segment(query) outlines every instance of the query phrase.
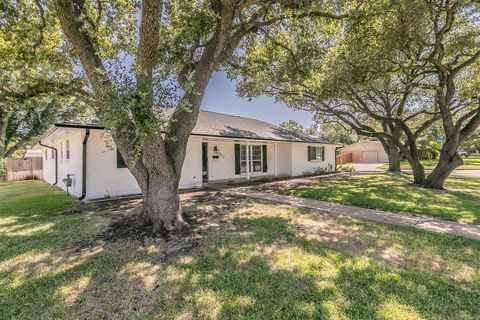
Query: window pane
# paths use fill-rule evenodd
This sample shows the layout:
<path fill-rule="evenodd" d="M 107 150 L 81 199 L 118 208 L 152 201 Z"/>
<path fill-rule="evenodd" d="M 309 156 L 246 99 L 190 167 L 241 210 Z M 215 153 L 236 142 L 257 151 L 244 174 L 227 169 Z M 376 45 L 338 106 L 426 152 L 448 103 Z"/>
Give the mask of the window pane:
<path fill-rule="evenodd" d="M 323 147 L 311 147 L 311 159 L 314 160 L 321 160 L 323 157 Z"/>
<path fill-rule="evenodd" d="M 68 139 L 65 141 L 66 153 L 66 159 L 70 159 L 70 141 Z"/>
<path fill-rule="evenodd" d="M 253 164 L 252 166 L 253 172 L 261 172 L 262 170 L 262 162 L 260 161 L 255 160 L 254 162 L 253 160 Z"/>
<path fill-rule="evenodd" d="M 241 145 L 240 148 L 240 160 L 246 161 L 247 154 L 246 153 L 246 147 L 245 145 Z"/>

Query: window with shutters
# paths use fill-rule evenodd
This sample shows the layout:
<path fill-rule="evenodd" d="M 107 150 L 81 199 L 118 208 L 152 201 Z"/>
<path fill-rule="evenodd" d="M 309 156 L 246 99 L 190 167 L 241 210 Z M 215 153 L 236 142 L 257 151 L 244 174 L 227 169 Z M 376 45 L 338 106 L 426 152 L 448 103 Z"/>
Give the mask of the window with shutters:
<path fill-rule="evenodd" d="M 316 147 L 312 146 L 308 148 L 310 153 L 309 158 L 311 160 L 318 160 L 323 161 L 325 158 L 325 147 Z"/>

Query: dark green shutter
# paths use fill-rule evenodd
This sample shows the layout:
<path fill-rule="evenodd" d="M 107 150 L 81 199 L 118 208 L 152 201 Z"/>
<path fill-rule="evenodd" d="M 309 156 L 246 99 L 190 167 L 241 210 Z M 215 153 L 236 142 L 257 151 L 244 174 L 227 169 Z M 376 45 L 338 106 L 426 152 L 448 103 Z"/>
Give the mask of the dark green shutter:
<path fill-rule="evenodd" d="M 267 172 L 268 171 L 267 162 L 267 145 L 262 145 L 263 161 L 263 172 Z"/>
<path fill-rule="evenodd" d="M 235 153 L 235 174 L 237 175 L 241 173 L 240 160 L 240 144 L 236 144 L 234 145 Z"/>
<path fill-rule="evenodd" d="M 118 149 L 116 149 L 116 156 L 117 168 L 127 168 L 127 166 L 124 159 Z"/>
<path fill-rule="evenodd" d="M 321 147 L 322 153 L 322 161 L 325 161 L 325 147 Z"/>
<path fill-rule="evenodd" d="M 308 146 L 308 161 L 311 161 L 311 154 L 312 156 L 311 146 Z"/>

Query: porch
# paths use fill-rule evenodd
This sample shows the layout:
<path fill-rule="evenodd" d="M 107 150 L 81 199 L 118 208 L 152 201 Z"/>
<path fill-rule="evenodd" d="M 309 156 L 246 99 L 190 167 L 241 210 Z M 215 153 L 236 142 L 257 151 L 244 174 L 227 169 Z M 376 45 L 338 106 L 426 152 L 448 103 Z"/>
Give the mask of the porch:
<path fill-rule="evenodd" d="M 202 185 L 206 186 L 210 183 L 240 182 L 253 180 L 272 179 L 278 177 L 292 176 L 292 143 L 273 142 L 265 141 L 212 138 L 203 138 L 201 141 L 202 165 Z"/>

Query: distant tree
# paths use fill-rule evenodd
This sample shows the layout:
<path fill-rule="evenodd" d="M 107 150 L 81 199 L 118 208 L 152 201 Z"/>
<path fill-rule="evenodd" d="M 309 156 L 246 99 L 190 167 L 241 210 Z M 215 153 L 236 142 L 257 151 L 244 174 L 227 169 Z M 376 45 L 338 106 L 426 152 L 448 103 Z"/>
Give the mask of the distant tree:
<path fill-rule="evenodd" d="M 465 140 L 461 146 L 462 149 L 467 149 L 465 150 L 476 152 L 480 152 L 480 130 L 478 130 L 478 131 Z"/>
<path fill-rule="evenodd" d="M 336 121 L 332 122 L 323 123 L 319 120 L 321 122 L 311 126 L 307 131 L 309 134 L 320 137 L 321 139 L 330 143 L 339 143 L 345 145 L 349 145 L 358 141 L 358 135 L 351 129 L 341 123 Z"/>
<path fill-rule="evenodd" d="M 305 132 L 305 131 L 304 127 L 293 120 L 287 120 L 289 121 L 282 122 L 280 125 L 281 127 L 292 131 L 299 132 Z"/>

